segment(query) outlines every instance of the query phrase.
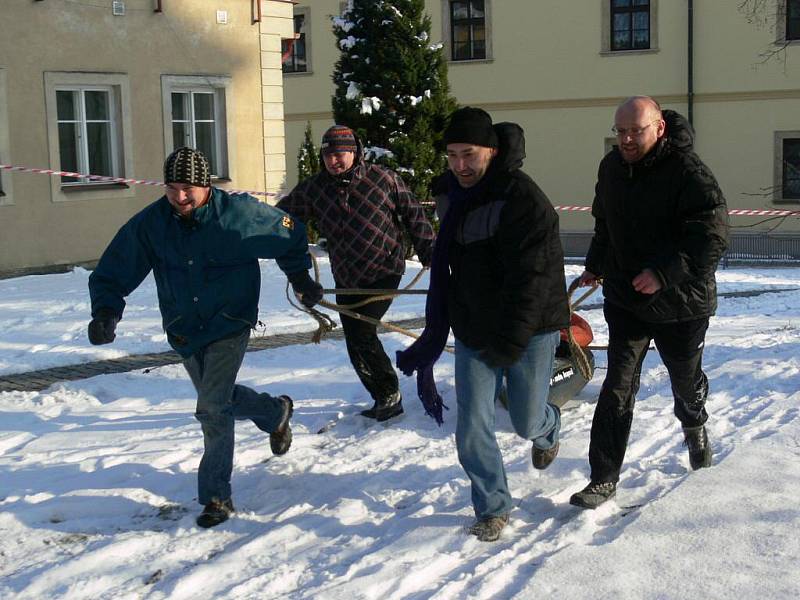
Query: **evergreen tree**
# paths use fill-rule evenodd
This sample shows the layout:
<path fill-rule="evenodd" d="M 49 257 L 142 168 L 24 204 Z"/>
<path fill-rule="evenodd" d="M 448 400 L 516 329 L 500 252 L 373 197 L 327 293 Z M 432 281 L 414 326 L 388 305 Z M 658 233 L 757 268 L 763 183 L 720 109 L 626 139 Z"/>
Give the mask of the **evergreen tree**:
<path fill-rule="evenodd" d="M 457 104 L 449 94 L 446 65 L 440 44 L 432 45 L 430 41 L 431 21 L 424 11 L 424 0 L 352 0 L 341 16 L 334 18 L 334 31 L 341 54 L 333 75 L 336 90 L 332 102 L 335 122 L 352 127 L 364 144 L 366 159 L 384 165 L 397 171 L 420 200 L 427 199 L 430 179 L 445 168 L 445 159 L 441 140 L 447 117 Z"/>
<path fill-rule="evenodd" d="M 319 172 L 321 167 L 319 153 L 314 143 L 311 123 L 309 120 L 306 127 L 303 141 L 298 151 L 297 157 L 298 181 L 302 181 L 308 177 Z"/>
<path fill-rule="evenodd" d="M 303 141 L 298 151 L 297 158 L 298 181 L 302 181 L 307 178 L 318 173 L 321 169 L 321 165 L 319 152 L 315 146 L 313 138 L 313 133 L 310 120 L 308 121 L 305 131 Z M 320 236 L 315 222 L 311 221 L 305 224 L 309 243 L 317 243 Z"/>

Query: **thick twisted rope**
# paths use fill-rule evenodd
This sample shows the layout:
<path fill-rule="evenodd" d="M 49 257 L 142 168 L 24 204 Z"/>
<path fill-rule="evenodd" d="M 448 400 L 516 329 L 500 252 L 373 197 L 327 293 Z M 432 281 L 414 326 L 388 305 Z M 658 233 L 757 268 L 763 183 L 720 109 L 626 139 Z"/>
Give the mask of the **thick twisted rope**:
<path fill-rule="evenodd" d="M 366 316 L 351 310 L 372 302 L 389 299 L 408 293 L 428 293 L 423 290 L 410 290 L 419 280 L 426 269 L 420 271 L 404 289 L 392 290 L 373 290 L 365 289 L 329 290 L 323 289 L 323 293 L 344 293 L 341 295 L 362 295 L 380 293 L 363 301 L 345 306 L 323 300 L 318 301 L 318 305 L 338 312 L 346 316 L 416 339 L 420 336 L 407 329 Z M 292 306 L 308 314 L 318 322 L 318 328 L 312 336 L 313 343 L 320 343 L 324 336 L 336 327 L 336 323 L 327 315 L 313 308 L 308 308 L 295 302 L 292 298 L 289 289 L 290 285 L 287 281 L 286 291 L 287 299 Z M 320 279 L 318 262 L 312 254 L 312 261 L 314 268 L 315 280 L 318 284 Z M 454 353 L 453 348 L 444 348 L 449 352 Z"/>

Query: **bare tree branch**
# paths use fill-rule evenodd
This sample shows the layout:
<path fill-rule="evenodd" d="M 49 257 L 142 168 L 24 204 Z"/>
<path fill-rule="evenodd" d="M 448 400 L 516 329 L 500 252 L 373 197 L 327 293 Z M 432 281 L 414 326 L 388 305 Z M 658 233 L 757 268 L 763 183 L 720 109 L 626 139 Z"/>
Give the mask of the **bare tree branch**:
<path fill-rule="evenodd" d="M 791 41 L 786 39 L 785 32 L 778 31 L 778 24 L 786 17 L 784 3 L 780 0 L 740 0 L 737 7 L 738 12 L 743 15 L 746 21 L 759 29 L 766 29 L 775 36 L 775 41 L 757 55 L 759 60 L 753 65 L 757 67 L 774 60 L 782 65 L 785 74 L 787 69 L 787 54 L 786 50 Z"/>

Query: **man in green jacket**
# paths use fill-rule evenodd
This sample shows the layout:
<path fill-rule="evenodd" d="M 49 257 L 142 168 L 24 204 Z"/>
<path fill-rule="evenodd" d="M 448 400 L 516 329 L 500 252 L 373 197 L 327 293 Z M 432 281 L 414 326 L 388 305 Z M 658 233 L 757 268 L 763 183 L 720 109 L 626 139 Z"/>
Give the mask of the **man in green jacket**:
<path fill-rule="evenodd" d="M 165 195 L 132 217 L 116 234 L 89 279 L 93 318 L 87 330 L 92 345 L 112 343 L 125 306 L 125 297 L 132 293 L 152 270 L 156 282 L 160 311 L 169 344 L 179 353 L 198 394 L 196 416 L 202 427 L 205 448 L 198 475 L 198 500 L 205 507 L 196 523 L 202 527 L 212 527 L 228 519 L 233 510 L 230 481 L 233 461 L 234 419 L 251 419 L 259 429 L 269 433 L 272 452 L 277 455 L 288 452 L 292 438 L 289 422 L 293 411 L 292 399 L 284 395 L 276 397 L 235 383 L 257 315 L 260 286 L 259 258 L 273 258 L 286 274 L 304 305 L 311 308 L 322 296 L 322 288 L 309 277 L 310 260 L 304 226 L 279 209 L 260 202 L 248 195 L 231 195 L 210 185 L 210 167 L 204 154 L 186 147 L 175 150 L 164 164 Z"/>

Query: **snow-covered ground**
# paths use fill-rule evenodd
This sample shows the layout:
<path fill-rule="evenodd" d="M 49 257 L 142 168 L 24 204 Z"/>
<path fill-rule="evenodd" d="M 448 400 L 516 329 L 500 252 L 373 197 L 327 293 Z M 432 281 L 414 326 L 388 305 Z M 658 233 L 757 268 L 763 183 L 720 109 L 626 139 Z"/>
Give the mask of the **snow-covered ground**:
<path fill-rule="evenodd" d="M 545 473 L 531 469 L 530 444 L 514 436 L 506 414 L 499 410 L 497 428 L 517 506 L 500 541 L 487 545 L 464 533 L 472 518 L 468 481 L 457 463 L 454 441 L 455 407 L 452 355 L 444 354 L 435 371 L 449 410 L 442 428 L 425 415 L 415 395 L 413 378 L 401 378 L 407 414 L 378 426 L 356 415 L 369 401 L 349 365 L 344 344 L 338 341 L 248 353 L 239 380 L 264 391 L 290 394 L 295 400 L 294 443 L 288 455 L 272 458 L 266 436 L 249 423 L 238 423 L 233 489 L 237 515 L 214 530 L 196 528 L 196 472 L 203 440 L 194 416 L 194 392 L 180 365 L 59 384 L 41 392 L 0 393 L 0 598 L 370 598 L 568 598 L 796 598 L 800 592 L 800 414 L 800 290 L 744 298 L 724 298 L 709 330 L 705 364 L 711 383 L 709 428 L 716 466 L 692 474 L 678 424 L 672 415 L 669 379 L 655 352 L 645 362 L 636 415 L 617 499 L 592 512 L 570 507 L 568 497 L 586 483 L 589 432 L 595 400 L 604 374 L 605 356 L 598 352 L 596 377 L 564 413 L 561 454 Z M 113 346 L 91 347 L 85 337 L 89 309 L 86 271 L 0 281 L 0 375 L 166 349 L 151 277 L 132 297 Z M 315 323 L 286 304 L 283 277 L 272 262 L 265 262 L 261 315 L 265 334 L 313 329 Z M 800 270 L 738 269 L 718 272 L 720 291 L 800 287 Z M 388 315 L 392 320 L 423 314 L 424 297 L 411 295 L 397 301 Z M 594 328 L 597 343 L 605 343 L 606 329 L 600 310 L 582 311 Z M 382 337 L 391 355 L 410 341 L 397 333 Z M 343 419 L 325 434 L 315 432 L 338 416 Z M 576 277 L 580 268 L 569 266 L 567 277 Z M 408 280 L 419 266 L 409 263 Z"/>

